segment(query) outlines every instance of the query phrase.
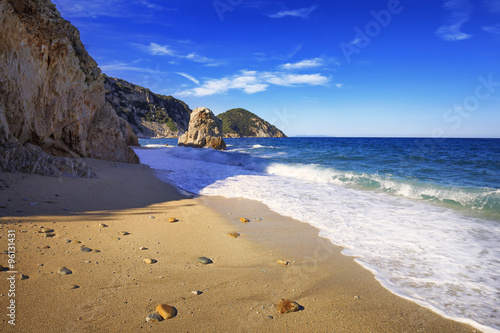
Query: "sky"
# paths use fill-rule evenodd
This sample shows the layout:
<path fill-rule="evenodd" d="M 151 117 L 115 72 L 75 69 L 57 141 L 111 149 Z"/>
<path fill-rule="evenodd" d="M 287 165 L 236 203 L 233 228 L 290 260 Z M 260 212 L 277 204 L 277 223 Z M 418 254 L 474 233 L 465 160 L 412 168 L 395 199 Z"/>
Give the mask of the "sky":
<path fill-rule="evenodd" d="M 53 0 L 62 16 L 79 29 L 83 43 L 104 73 L 147 88 L 156 93 L 173 96 L 186 102 L 191 109 L 204 106 L 212 110 L 216 115 L 233 108 L 245 108 L 275 125 L 289 135 L 321 135 L 345 137 L 430 137 L 438 139 L 452 137 L 500 137 L 500 0 L 373 0 L 327 1 L 191 0 Z"/>

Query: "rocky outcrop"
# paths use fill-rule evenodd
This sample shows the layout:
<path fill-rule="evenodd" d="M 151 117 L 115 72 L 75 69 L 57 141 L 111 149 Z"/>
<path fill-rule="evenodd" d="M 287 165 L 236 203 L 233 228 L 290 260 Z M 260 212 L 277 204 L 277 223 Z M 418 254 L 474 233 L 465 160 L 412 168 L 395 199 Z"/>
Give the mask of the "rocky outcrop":
<path fill-rule="evenodd" d="M 120 79 L 104 76 L 104 83 L 106 91 L 106 99 L 120 117 L 126 120 L 130 124 L 133 131 L 137 136 L 144 138 L 156 137 L 163 138 L 177 138 L 188 130 L 191 109 L 183 102 L 170 96 L 166 96 L 153 93 L 149 90 Z"/>
<path fill-rule="evenodd" d="M 204 148 L 206 147 L 221 150 L 226 150 L 226 145 L 222 137 L 222 121 L 214 115 L 212 111 L 205 107 L 195 108 L 191 114 L 188 131 L 178 139 L 178 145 L 199 148 Z"/>
<path fill-rule="evenodd" d="M 51 159 L 44 156 L 42 152 L 61 157 L 89 157 L 124 162 L 138 162 L 138 158 L 125 142 L 127 125 L 122 123 L 105 99 L 103 79 L 95 61 L 90 57 L 80 39 L 78 30 L 67 21 L 62 19 L 55 7 L 49 0 L 0 0 L 0 145 L 3 157 L 10 155 L 6 150 L 15 150 L 17 155 L 22 150 L 35 161 L 37 156 L 48 163 Z M 13 170 L 4 159 L 0 165 L 7 165 L 3 170 Z M 27 144 L 38 146 L 43 150 L 34 149 Z M 23 170 L 22 164 L 17 166 L 16 170 Z M 133 137 L 129 137 L 129 141 L 133 142 Z"/>
<path fill-rule="evenodd" d="M 243 137 L 286 137 L 286 135 L 280 130 L 266 121 L 249 111 L 241 108 L 229 110 L 216 116 L 223 120 L 223 131 L 224 137 L 232 138 Z"/>

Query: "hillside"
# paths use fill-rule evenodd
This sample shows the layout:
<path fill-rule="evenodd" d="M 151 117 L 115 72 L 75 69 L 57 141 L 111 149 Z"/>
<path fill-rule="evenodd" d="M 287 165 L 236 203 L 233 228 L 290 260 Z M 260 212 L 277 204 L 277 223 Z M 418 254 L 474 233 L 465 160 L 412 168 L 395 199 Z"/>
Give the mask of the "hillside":
<path fill-rule="evenodd" d="M 189 123 L 191 110 L 185 103 L 171 96 L 167 96 L 156 94 L 145 88 L 135 85 L 124 80 L 109 77 L 104 75 L 104 84 L 106 91 L 106 99 L 113 108 L 118 116 L 129 122 L 134 133 L 139 137 L 146 138 L 153 137 L 174 138 L 178 137 L 187 131 Z"/>
<path fill-rule="evenodd" d="M 227 111 L 217 116 L 219 118 L 223 121 L 223 131 L 224 137 L 286 137 L 286 135 L 280 130 L 266 121 L 249 111 L 241 108 L 235 108 Z"/>

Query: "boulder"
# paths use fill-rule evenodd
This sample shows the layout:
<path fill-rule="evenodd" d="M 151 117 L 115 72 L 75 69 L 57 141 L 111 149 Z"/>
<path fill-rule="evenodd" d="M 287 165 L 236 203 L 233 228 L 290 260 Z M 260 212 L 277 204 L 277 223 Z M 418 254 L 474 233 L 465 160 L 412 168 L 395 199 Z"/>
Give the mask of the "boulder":
<path fill-rule="evenodd" d="M 212 111 L 205 107 L 195 108 L 191 114 L 188 131 L 181 136 L 178 140 L 178 145 L 183 146 L 199 148 L 211 148 L 219 150 L 226 150 L 226 145 L 222 137 L 222 121 L 214 115 Z"/>

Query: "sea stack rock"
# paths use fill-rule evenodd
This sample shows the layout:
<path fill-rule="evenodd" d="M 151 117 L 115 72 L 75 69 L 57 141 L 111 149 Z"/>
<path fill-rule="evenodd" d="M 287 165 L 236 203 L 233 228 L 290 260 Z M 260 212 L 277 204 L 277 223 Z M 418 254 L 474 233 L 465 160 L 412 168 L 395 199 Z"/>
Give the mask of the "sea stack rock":
<path fill-rule="evenodd" d="M 118 117 L 110 105 L 106 102 L 103 78 L 96 62 L 90 57 L 80 39 L 79 31 L 62 17 L 50 0 L 0 0 L 0 170 L 9 171 L 21 171 L 46 174 L 50 172 L 51 165 L 61 169 L 57 164 L 58 158 L 71 158 L 88 157 L 123 162 L 139 163 L 138 157 L 126 143 L 126 139 L 130 142 L 134 142 L 134 135 L 125 124 L 120 122 Z M 49 172 L 40 172 L 45 169 Z"/>
<path fill-rule="evenodd" d="M 178 145 L 183 146 L 199 148 L 211 148 L 219 150 L 226 150 L 226 145 L 222 137 L 222 121 L 214 115 L 212 111 L 205 107 L 195 108 L 191 114 L 188 131 L 181 136 L 178 140 Z"/>

